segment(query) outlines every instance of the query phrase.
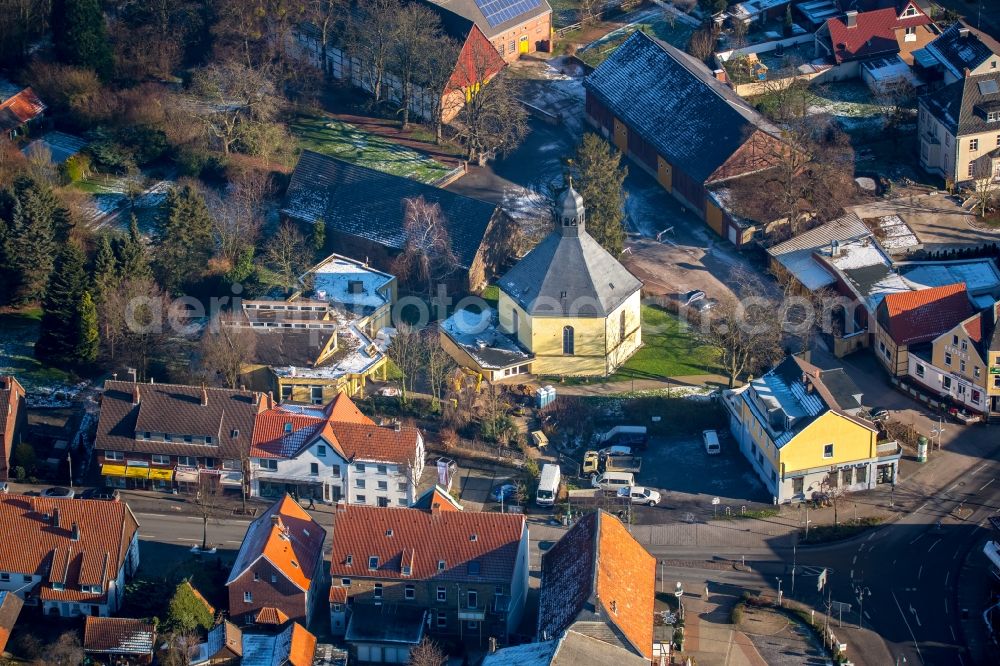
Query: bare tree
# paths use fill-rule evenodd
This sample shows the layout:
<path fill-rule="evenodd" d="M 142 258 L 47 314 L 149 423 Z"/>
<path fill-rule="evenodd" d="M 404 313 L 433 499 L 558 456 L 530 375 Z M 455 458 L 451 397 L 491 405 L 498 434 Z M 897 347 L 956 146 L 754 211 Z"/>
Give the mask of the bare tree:
<path fill-rule="evenodd" d="M 596 23 L 599 19 L 606 0 L 580 0 L 579 7 L 579 15 L 581 22 L 585 25 Z M 670 12 L 664 12 L 665 15 L 670 15 Z"/>
<path fill-rule="evenodd" d="M 378 103 L 382 101 L 384 80 L 394 49 L 401 7 L 398 0 L 358 0 L 356 11 L 352 13 L 348 21 L 345 39 L 350 54 L 360 60 L 362 64 L 361 77 L 365 87 L 369 89 Z"/>
<path fill-rule="evenodd" d="M 716 46 L 718 39 L 718 29 L 713 25 L 709 25 L 694 32 L 691 37 L 687 48 L 687 52 L 700 60 L 705 61 L 715 52 Z"/>
<path fill-rule="evenodd" d="M 441 345 L 438 332 L 436 327 L 432 328 L 428 327 L 423 333 L 423 341 L 425 348 L 424 356 L 426 363 L 426 371 L 431 390 L 434 409 L 439 409 L 441 401 L 445 391 L 448 378 L 456 367 L 454 361 Z"/>
<path fill-rule="evenodd" d="M 442 666 L 445 662 L 445 656 L 435 642 L 425 637 L 421 642 L 410 651 L 409 666 Z"/>
<path fill-rule="evenodd" d="M 737 269 L 732 272 L 729 283 L 735 285 L 737 294 L 721 300 L 712 317 L 702 325 L 701 336 L 705 342 L 720 349 L 722 364 L 729 377 L 729 386 L 733 387 L 740 376 L 745 372 L 769 366 L 781 357 L 782 325 L 775 313 L 780 312 L 780 303 L 770 296 L 766 288 L 759 278 L 747 271 Z"/>
<path fill-rule="evenodd" d="M 168 319 L 172 306 L 172 301 L 150 276 L 132 277 L 128 276 L 121 280 L 114 289 L 110 289 L 103 293 L 98 305 L 99 324 L 104 342 L 108 345 L 110 356 L 114 360 L 118 349 L 124 350 L 126 361 L 138 369 L 140 379 L 146 378 L 149 357 L 152 349 L 163 341 L 171 331 Z"/>
<path fill-rule="evenodd" d="M 328 50 L 335 35 L 344 33 L 345 25 L 350 12 L 348 0 L 305 0 L 305 17 L 316 29 L 319 35 L 320 57 L 321 67 L 325 76 L 329 75 L 328 66 Z"/>
<path fill-rule="evenodd" d="M 281 226 L 278 231 L 266 244 L 266 249 L 264 257 L 264 264 L 271 273 L 270 282 L 283 288 L 287 291 L 293 290 L 298 283 L 298 277 L 308 265 L 311 254 L 307 252 L 305 240 L 300 232 L 291 224 L 287 223 Z"/>
<path fill-rule="evenodd" d="M 428 202 L 422 196 L 415 199 L 404 199 L 404 232 L 406 239 L 404 250 L 395 260 L 395 271 L 402 281 L 411 285 L 421 284 L 427 294 L 432 294 L 435 285 L 451 276 L 458 267 L 458 261 L 452 249 L 450 236 L 439 204 Z"/>
<path fill-rule="evenodd" d="M 996 184 L 993 177 L 1000 175 L 992 172 L 991 160 L 987 157 L 978 159 L 973 162 L 973 170 L 972 193 L 974 204 L 973 209 L 981 217 L 985 217 L 996 198 Z"/>
<path fill-rule="evenodd" d="M 488 383 L 480 395 L 478 407 L 481 432 L 484 438 L 503 446 L 509 445 L 517 436 L 517 430 L 510 416 L 511 403 L 503 388 L 493 383 Z"/>
<path fill-rule="evenodd" d="M 464 103 L 464 94 L 459 90 L 455 90 L 452 84 L 452 79 L 461 47 L 461 43 L 446 35 L 441 35 L 433 49 L 427 53 L 424 69 L 418 73 L 418 84 L 428 92 L 429 96 L 431 121 L 434 127 L 435 141 L 440 144 L 443 139 L 444 115 L 458 109 L 457 105 Z"/>
<path fill-rule="evenodd" d="M 47 666 L 74 666 L 84 663 L 85 655 L 76 631 L 67 631 L 59 635 L 58 639 L 48 645 L 42 653 L 40 661 Z"/>
<path fill-rule="evenodd" d="M 232 390 L 238 387 L 246 365 L 253 359 L 256 347 L 256 335 L 252 328 L 242 325 L 241 313 L 225 313 L 217 316 L 207 325 L 201 341 L 201 363 L 211 375 L 221 376 L 226 386 Z"/>
<path fill-rule="evenodd" d="M 439 15 L 424 5 L 413 3 L 406 3 L 398 13 L 393 38 L 390 65 L 393 72 L 399 78 L 401 90 L 401 101 L 402 129 L 408 128 L 410 109 L 414 95 L 416 83 L 421 74 L 434 60 L 432 55 L 442 34 Z"/>
<path fill-rule="evenodd" d="M 885 128 L 890 131 L 895 131 L 905 121 L 916 95 L 913 85 L 906 78 L 899 78 L 876 86 L 872 91 L 872 101 L 883 117 Z"/>
<path fill-rule="evenodd" d="M 465 102 L 457 117 L 459 121 L 456 125 L 459 139 L 465 147 L 467 159 L 481 164 L 498 153 L 505 155 L 520 145 L 527 133 L 527 115 L 516 96 L 514 80 L 504 71 L 498 69 L 498 55 L 490 45 L 474 46 L 470 55 L 459 60 L 456 75 L 464 82 Z"/>
<path fill-rule="evenodd" d="M 838 479 L 839 471 L 831 471 L 821 483 L 820 488 L 825 500 L 830 502 L 834 509 L 834 524 L 839 526 L 839 502 L 847 492 Z"/>
<path fill-rule="evenodd" d="M 229 154 L 238 138 L 243 124 L 269 123 L 279 111 L 279 100 L 272 82 L 262 71 L 234 61 L 220 63 L 213 63 L 195 73 L 192 83 L 192 90 L 199 99 L 191 105 L 195 117 L 209 134 L 218 140 L 225 154 Z"/>
<path fill-rule="evenodd" d="M 203 536 L 200 549 L 206 553 L 209 549 L 209 545 L 207 540 L 209 519 L 216 516 L 220 500 L 218 479 L 212 474 L 199 473 L 197 488 L 194 504 L 198 515 L 201 517 L 203 526 Z"/>
<path fill-rule="evenodd" d="M 421 333 L 417 328 L 405 323 L 398 323 L 387 352 L 390 359 L 397 367 L 401 375 L 401 402 L 407 403 L 417 374 L 424 363 L 424 356 L 425 348 Z"/>
<path fill-rule="evenodd" d="M 232 179 L 224 196 L 208 196 L 206 200 L 212 214 L 214 232 L 220 257 L 231 267 L 237 264 L 245 252 L 254 247 L 259 236 L 264 220 L 264 203 L 273 191 L 273 183 L 268 173 L 255 170 L 245 170 Z"/>

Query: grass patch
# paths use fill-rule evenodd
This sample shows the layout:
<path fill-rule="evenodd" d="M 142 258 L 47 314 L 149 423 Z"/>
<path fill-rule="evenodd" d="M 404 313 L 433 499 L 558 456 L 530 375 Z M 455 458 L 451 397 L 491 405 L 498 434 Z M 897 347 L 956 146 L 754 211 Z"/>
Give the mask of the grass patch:
<path fill-rule="evenodd" d="M 666 42 L 683 50 L 687 45 L 694 31 L 692 26 L 677 20 L 672 27 L 665 19 L 660 18 L 648 23 L 642 23 L 634 24 L 615 30 L 578 51 L 577 56 L 589 65 L 596 67 L 609 57 L 634 31 L 641 30 L 651 36 Z M 568 33 L 564 38 L 569 39 Z"/>
<path fill-rule="evenodd" d="M 827 543 L 847 539 L 857 535 L 877 526 L 883 522 L 883 518 L 878 516 L 872 516 L 859 519 L 857 522 L 847 522 L 836 525 L 821 525 L 810 528 L 808 537 L 803 536 L 802 543 Z"/>
<path fill-rule="evenodd" d="M 720 350 L 700 343 L 686 328 L 676 316 L 654 306 L 643 305 L 641 310 L 643 346 L 611 379 L 617 381 L 632 379 L 671 378 L 715 373 L 719 371 Z"/>
<path fill-rule="evenodd" d="M 16 311 L 0 313 L 0 375 L 13 375 L 30 393 L 40 387 L 71 383 L 73 375 L 58 368 L 45 365 L 34 357 L 34 346 L 38 336 L 42 311 L 36 307 Z"/>
<path fill-rule="evenodd" d="M 355 164 L 387 173 L 429 183 L 441 178 L 450 171 L 449 167 L 419 152 L 397 144 L 384 137 L 366 132 L 351 124 L 340 121 L 325 115 L 299 115 L 288 126 L 297 140 L 299 147 L 342 159 Z"/>
<path fill-rule="evenodd" d="M 489 285 L 484 290 L 481 297 L 492 308 L 496 309 L 498 305 L 499 295 L 499 289 L 498 285 Z"/>

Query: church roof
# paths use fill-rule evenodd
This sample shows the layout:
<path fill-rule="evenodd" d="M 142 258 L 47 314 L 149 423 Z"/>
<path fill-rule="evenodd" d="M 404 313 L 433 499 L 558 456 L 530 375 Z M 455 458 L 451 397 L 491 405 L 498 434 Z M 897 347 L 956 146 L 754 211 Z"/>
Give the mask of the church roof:
<path fill-rule="evenodd" d="M 607 316 L 641 287 L 642 283 L 585 231 L 581 224 L 578 235 L 563 234 L 558 229 L 548 236 L 514 266 L 499 282 L 499 287 L 531 316 L 580 316 L 584 317 Z"/>

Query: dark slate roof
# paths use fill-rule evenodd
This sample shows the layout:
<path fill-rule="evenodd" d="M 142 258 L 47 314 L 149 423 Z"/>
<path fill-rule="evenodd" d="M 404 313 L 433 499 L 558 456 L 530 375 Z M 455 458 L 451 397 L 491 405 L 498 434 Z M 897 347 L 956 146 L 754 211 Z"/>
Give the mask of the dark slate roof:
<path fill-rule="evenodd" d="M 987 132 L 1000 128 L 997 123 L 987 123 L 986 111 L 1000 111 L 1000 71 L 976 76 L 970 76 L 944 87 L 921 98 L 925 108 L 953 134 L 957 136 Z M 994 88 L 998 92 L 989 92 Z"/>
<path fill-rule="evenodd" d="M 399 252 L 405 244 L 404 221 L 404 199 L 421 197 L 440 206 L 450 235 L 453 250 L 462 268 L 470 269 L 492 219 L 498 210 L 497 205 L 460 195 L 406 178 L 381 172 L 310 151 L 303 151 L 293 173 L 287 192 L 283 213 L 294 219 L 309 223 L 322 219 L 331 228 L 341 233 L 352 235 Z"/>
<path fill-rule="evenodd" d="M 585 80 L 585 87 L 632 130 L 636 131 L 663 156 L 694 179 L 704 182 L 744 144 L 752 130 L 765 124 L 763 118 L 729 88 L 713 78 L 704 66 L 676 48 L 653 39 L 637 30 Z"/>
<path fill-rule="evenodd" d="M 642 283 L 585 231 L 581 229 L 578 236 L 564 236 L 555 230 L 514 266 L 499 282 L 500 288 L 532 316 L 608 316 L 630 296 L 642 287 Z"/>
<path fill-rule="evenodd" d="M 862 402 L 863 392 L 841 367 L 822 371 L 820 379 L 829 391 L 839 407 L 848 412 L 859 409 L 863 406 Z"/>
<path fill-rule="evenodd" d="M 445 10 L 455 14 L 475 23 L 483 32 L 486 36 L 491 38 L 501 34 L 529 20 L 553 12 L 546 0 L 540 0 L 536 6 L 530 7 L 513 18 L 495 26 L 491 26 L 476 0 L 428 0 Z"/>
<path fill-rule="evenodd" d="M 426 623 L 425 610 L 402 605 L 383 605 L 377 606 L 365 603 L 357 603 L 352 606 L 351 616 L 345 636 L 347 642 L 418 644 L 422 640 Z"/>
<path fill-rule="evenodd" d="M 984 33 L 960 22 L 955 22 L 946 29 L 926 47 L 957 76 L 962 76 L 965 69 L 974 69 L 978 67 L 996 53 L 1000 53 L 1000 43 Z M 962 36 L 963 29 L 967 31 L 966 36 Z"/>

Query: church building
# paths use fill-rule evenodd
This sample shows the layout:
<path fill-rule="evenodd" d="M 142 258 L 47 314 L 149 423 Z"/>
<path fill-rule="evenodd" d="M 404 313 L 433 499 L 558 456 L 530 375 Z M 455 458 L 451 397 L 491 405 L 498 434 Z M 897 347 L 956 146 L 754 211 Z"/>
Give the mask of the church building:
<path fill-rule="evenodd" d="M 458 312 L 442 324 L 442 343 L 460 365 L 478 370 L 489 380 L 516 374 L 529 373 L 538 375 L 605 376 L 612 374 L 641 346 L 640 281 L 588 234 L 582 196 L 570 185 L 559 198 L 557 227 L 499 280 L 498 312 L 480 313 Z"/>

